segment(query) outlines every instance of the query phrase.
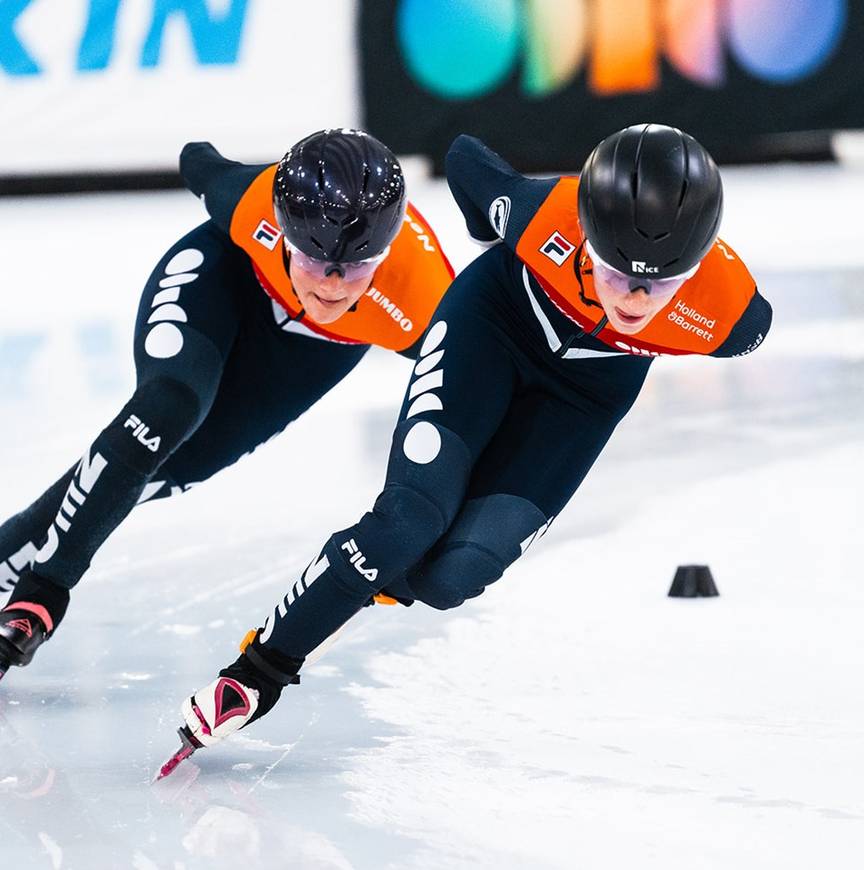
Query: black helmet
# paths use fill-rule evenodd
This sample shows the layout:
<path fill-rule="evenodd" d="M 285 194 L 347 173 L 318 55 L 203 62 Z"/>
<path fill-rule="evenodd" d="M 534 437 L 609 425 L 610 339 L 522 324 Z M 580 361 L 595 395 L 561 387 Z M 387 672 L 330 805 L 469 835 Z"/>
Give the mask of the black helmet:
<path fill-rule="evenodd" d="M 582 170 L 578 196 L 579 217 L 585 237 L 596 254 L 609 265 L 628 275 L 666 278 L 687 273 L 707 254 L 716 238 L 722 215 L 722 182 L 716 165 L 706 150 L 692 137 L 675 128 L 657 124 L 644 124 L 625 128 L 602 141 L 589 156 Z"/>
<path fill-rule="evenodd" d="M 374 137 L 358 130 L 334 129 L 314 133 L 293 146 L 279 163 L 275 177 L 273 193 L 276 218 L 287 241 L 308 256 L 325 261 L 350 263 L 373 258 L 381 254 L 393 240 L 401 228 L 406 206 L 405 184 L 400 164 L 391 151 Z"/>

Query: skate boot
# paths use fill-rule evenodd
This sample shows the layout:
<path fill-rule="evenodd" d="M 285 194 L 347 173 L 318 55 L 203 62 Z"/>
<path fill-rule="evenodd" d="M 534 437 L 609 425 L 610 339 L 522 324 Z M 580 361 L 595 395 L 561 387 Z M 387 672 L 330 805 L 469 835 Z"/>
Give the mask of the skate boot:
<path fill-rule="evenodd" d="M 11 666 L 24 666 L 30 663 L 37 649 L 47 638 L 53 627 L 53 623 L 44 608 L 27 602 L 23 602 L 18 606 L 13 606 L 0 612 L 0 679 Z"/>
<path fill-rule="evenodd" d="M 197 750 L 217 743 L 260 718 L 272 709 L 278 700 L 284 687 L 301 682 L 298 673 L 305 660 L 291 658 L 264 647 L 257 641 L 260 629 L 250 631 L 241 644 L 241 655 L 234 663 L 220 672 L 218 678 L 185 700 L 180 708 L 184 723 L 178 730 L 182 746 L 162 767 L 155 779 L 161 779 L 170 774 L 180 762 L 189 757 Z"/>
<path fill-rule="evenodd" d="M 30 663 L 39 647 L 52 635 L 65 614 L 69 599 L 69 592 L 38 576 L 31 570 L 24 570 L 10 600 L 0 614 L 0 680 L 11 666 L 23 667 Z"/>

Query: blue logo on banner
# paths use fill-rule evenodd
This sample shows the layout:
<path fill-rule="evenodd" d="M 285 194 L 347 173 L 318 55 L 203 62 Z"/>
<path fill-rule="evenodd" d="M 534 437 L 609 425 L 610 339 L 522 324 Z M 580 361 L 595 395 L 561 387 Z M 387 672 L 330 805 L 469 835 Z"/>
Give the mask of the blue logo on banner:
<path fill-rule="evenodd" d="M 202 65 L 231 65 L 237 62 L 245 23 L 248 0 L 232 0 L 223 13 L 210 13 L 205 0 L 154 0 L 149 28 L 143 40 L 139 65 L 144 68 L 157 67 L 161 60 L 162 46 L 166 24 L 174 17 L 185 19 L 198 63 Z M 83 72 L 104 70 L 109 66 L 114 48 L 118 16 L 124 0 L 89 0 L 86 24 L 79 45 L 76 68 Z M 44 69 L 17 34 L 15 28 L 16 21 L 35 0 L 0 0 L 0 70 L 12 76 L 39 75 Z"/>

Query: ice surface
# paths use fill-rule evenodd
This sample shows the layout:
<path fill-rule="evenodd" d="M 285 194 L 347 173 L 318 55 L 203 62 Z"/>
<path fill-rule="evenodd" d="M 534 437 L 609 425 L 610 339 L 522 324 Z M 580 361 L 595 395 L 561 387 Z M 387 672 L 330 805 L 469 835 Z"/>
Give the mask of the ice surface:
<path fill-rule="evenodd" d="M 244 866 L 306 870 L 454 870 L 458 868 L 760 868 L 858 868 L 864 851 L 864 694 L 862 690 L 864 595 L 860 566 L 864 348 L 864 254 L 859 217 L 864 175 L 837 167 L 728 171 L 725 237 L 747 259 L 775 309 L 775 327 L 762 350 L 746 360 L 658 360 L 643 394 L 571 505 L 504 580 L 457 612 L 369 608 L 267 719 L 223 746 L 198 753 L 165 782 L 150 786 L 151 775 L 176 748 L 179 702 L 231 659 L 244 632 L 263 617 L 330 532 L 356 520 L 381 484 L 390 434 L 410 365 L 385 353 L 372 354 L 345 382 L 280 438 L 194 492 L 139 509 L 107 544 L 77 592 L 63 628 L 26 671 L 12 671 L 0 686 L 0 824 L 2 867 L 191 870 Z M 200 219 L 200 204 L 186 193 L 0 201 L 0 515 L 19 509 L 65 469 L 120 407 L 132 385 L 130 338 L 138 287 L 164 248 Z M 417 181 L 414 198 L 460 267 L 474 254 L 442 184 Z M 677 564 L 710 563 L 722 597 L 684 602 L 665 597 Z"/>

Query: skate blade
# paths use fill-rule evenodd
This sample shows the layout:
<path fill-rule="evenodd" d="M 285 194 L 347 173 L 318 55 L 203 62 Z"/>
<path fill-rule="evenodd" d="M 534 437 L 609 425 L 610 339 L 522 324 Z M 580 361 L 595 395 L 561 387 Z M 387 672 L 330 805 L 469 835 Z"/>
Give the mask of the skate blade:
<path fill-rule="evenodd" d="M 195 739 L 187 727 L 185 726 L 179 728 L 177 732 L 182 744 L 180 748 L 161 767 L 159 771 L 155 776 L 151 783 L 158 782 L 171 774 L 179 765 L 183 761 L 189 758 L 197 749 L 201 748 L 201 744 Z"/>
<path fill-rule="evenodd" d="M 187 759 L 196 751 L 194 747 L 184 745 L 170 758 L 163 764 L 153 780 L 153 784 L 165 778 L 175 771 L 181 762 Z"/>

